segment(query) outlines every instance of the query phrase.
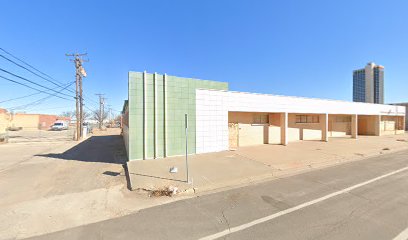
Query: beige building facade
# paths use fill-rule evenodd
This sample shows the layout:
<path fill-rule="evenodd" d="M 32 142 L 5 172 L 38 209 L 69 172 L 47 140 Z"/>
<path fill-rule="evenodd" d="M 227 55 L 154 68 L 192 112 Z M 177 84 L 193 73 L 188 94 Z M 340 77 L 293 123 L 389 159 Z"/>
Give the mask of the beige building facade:
<path fill-rule="evenodd" d="M 10 116 L 5 109 L 0 109 L 0 135 L 4 134 L 9 126 L 10 120 Z"/>
<path fill-rule="evenodd" d="M 196 94 L 197 148 L 197 153 L 202 153 L 235 149 L 244 146 L 264 144 L 279 144 L 286 145 L 296 141 L 328 141 L 332 138 L 344 137 L 357 139 L 359 135 L 376 136 L 405 133 L 405 118 L 406 110 L 404 106 L 396 106 L 380 104 L 361 103 L 331 100 L 318 99 L 261 94 L 199 89 Z"/>
<path fill-rule="evenodd" d="M 392 105 L 401 106 L 405 106 L 407 109 L 408 105 L 408 102 L 402 102 L 404 103 L 400 103 L 390 104 Z M 408 131 L 408 121 L 406 121 L 405 124 L 405 130 Z M 406 112 L 406 120 L 408 117 L 408 112 Z"/>
<path fill-rule="evenodd" d="M 70 119 L 64 117 L 60 117 L 55 115 L 39 114 L 34 114 L 18 113 L 12 114 L 8 112 L 4 109 L 0 109 L 0 133 L 5 132 L 7 128 L 11 127 L 16 128 L 20 128 L 24 130 L 47 130 L 58 120 L 63 120 L 70 121 Z"/>

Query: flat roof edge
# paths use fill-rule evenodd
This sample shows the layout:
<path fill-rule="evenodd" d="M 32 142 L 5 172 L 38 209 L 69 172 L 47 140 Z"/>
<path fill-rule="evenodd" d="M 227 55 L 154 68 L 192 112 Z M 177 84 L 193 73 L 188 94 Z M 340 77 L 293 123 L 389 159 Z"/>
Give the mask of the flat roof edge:
<path fill-rule="evenodd" d="M 286 97 L 300 99 L 319 100 L 334 102 L 354 103 L 355 104 L 367 104 L 379 106 L 383 105 L 386 106 L 396 106 L 405 107 L 405 106 L 389 104 L 377 104 L 373 103 L 357 102 L 341 100 L 332 99 L 316 98 L 309 97 L 295 96 L 282 95 L 274 94 L 259 93 L 245 92 L 237 91 L 223 90 L 211 89 L 197 88 L 197 90 L 213 91 L 222 92 L 239 93 L 255 95 L 271 96 L 280 97 Z"/>

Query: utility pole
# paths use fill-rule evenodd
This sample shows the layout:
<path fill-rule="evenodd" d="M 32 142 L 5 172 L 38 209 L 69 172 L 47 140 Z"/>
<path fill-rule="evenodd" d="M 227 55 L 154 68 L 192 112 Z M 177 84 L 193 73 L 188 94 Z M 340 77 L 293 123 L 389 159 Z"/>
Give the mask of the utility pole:
<path fill-rule="evenodd" d="M 110 125 L 112 122 L 113 117 L 112 114 L 112 110 L 111 105 L 108 105 L 109 114 L 108 112 L 109 116 L 108 114 L 109 117 L 108 118 Z"/>
<path fill-rule="evenodd" d="M 66 54 L 66 56 L 73 57 L 75 58 L 70 60 L 75 63 L 76 73 L 76 132 L 75 139 L 76 141 L 80 140 L 83 135 L 82 129 L 83 123 L 83 96 L 82 81 L 82 77 L 86 77 L 86 73 L 85 70 L 82 65 L 83 62 L 88 62 L 88 60 L 86 60 L 82 59 L 82 56 L 86 56 L 88 54 L 86 53 L 81 54 L 79 53 L 75 53 L 71 54 Z"/>
<path fill-rule="evenodd" d="M 98 96 L 99 96 L 99 129 L 102 130 L 103 123 L 104 109 L 104 102 L 105 98 L 104 97 L 103 98 L 104 94 L 94 94 Z"/>

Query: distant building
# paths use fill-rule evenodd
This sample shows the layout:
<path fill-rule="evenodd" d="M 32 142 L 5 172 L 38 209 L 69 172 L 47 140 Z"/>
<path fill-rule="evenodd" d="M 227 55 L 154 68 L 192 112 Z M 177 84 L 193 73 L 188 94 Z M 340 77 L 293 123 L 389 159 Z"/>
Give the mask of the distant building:
<path fill-rule="evenodd" d="M 11 127 L 20 128 L 24 130 L 47 130 L 58 120 L 63 120 L 70 121 L 70 118 L 66 117 L 62 117 L 54 115 L 40 114 L 13 113 L 6 112 L 8 111 L 0 108 L 0 133 L 5 132 L 7 128 Z"/>
<path fill-rule="evenodd" d="M 6 110 L 1 108 L 0 109 L 0 137 L 1 139 L 1 135 L 5 133 L 7 128 L 8 126 L 9 128 L 10 117 Z"/>
<path fill-rule="evenodd" d="M 376 64 L 370 61 L 364 68 L 353 71 L 353 102 L 361 102 L 383 104 L 384 102 L 384 67 Z"/>

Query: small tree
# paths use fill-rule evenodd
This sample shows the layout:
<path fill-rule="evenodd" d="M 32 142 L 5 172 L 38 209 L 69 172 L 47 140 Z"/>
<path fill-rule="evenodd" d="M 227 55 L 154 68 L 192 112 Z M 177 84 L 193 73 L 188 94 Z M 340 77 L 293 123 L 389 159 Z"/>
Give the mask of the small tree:
<path fill-rule="evenodd" d="M 102 129 L 103 124 L 104 120 L 106 120 L 108 116 L 109 115 L 105 112 L 104 111 L 102 115 L 101 115 L 99 111 L 94 111 L 93 114 L 93 119 L 97 121 L 99 125 L 99 128 Z"/>
<path fill-rule="evenodd" d="M 62 112 L 61 116 L 63 117 L 67 117 L 68 118 L 73 119 L 75 115 L 75 111 L 64 111 L 66 112 Z"/>
<path fill-rule="evenodd" d="M 84 120 L 89 120 L 92 116 L 93 115 L 89 112 L 85 111 L 83 111 L 83 120 L 86 121 Z"/>

